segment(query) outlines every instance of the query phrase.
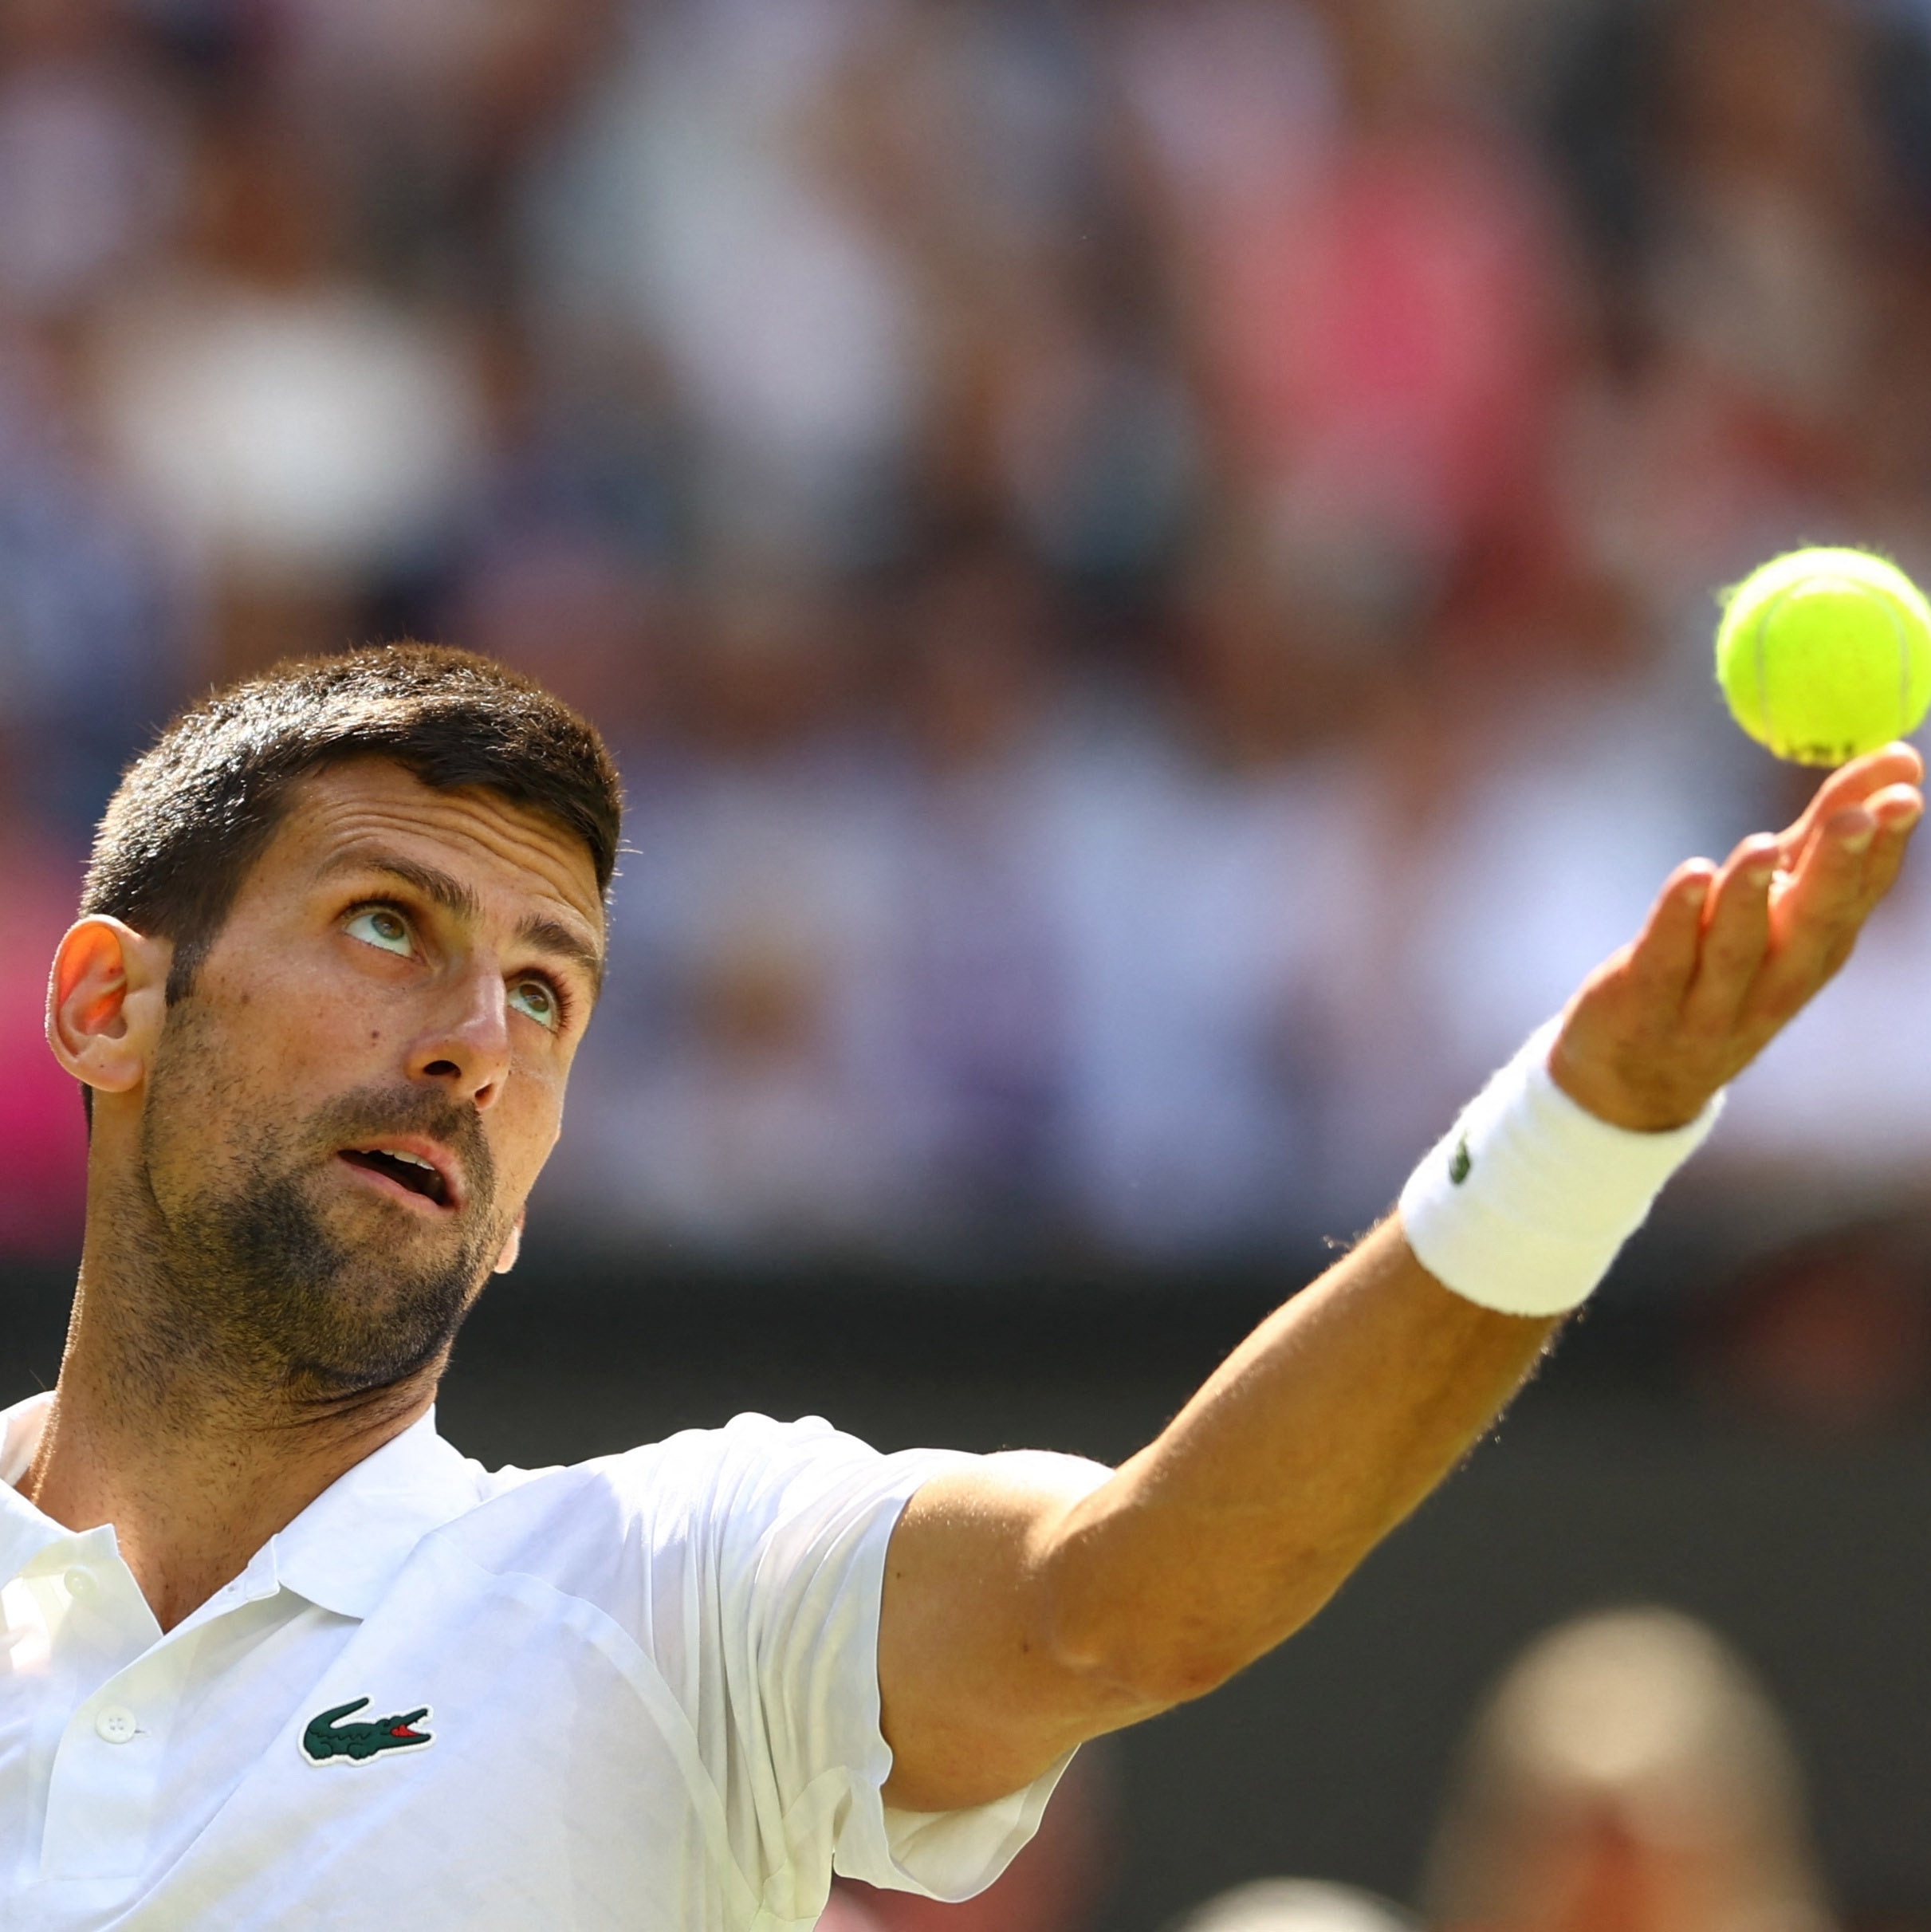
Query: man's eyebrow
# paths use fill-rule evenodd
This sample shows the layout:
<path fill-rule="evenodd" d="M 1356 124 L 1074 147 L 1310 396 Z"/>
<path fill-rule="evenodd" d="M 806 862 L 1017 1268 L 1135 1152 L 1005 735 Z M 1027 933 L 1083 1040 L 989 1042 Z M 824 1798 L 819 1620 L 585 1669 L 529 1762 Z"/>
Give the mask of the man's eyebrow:
<path fill-rule="evenodd" d="M 520 924 L 516 935 L 521 942 L 563 958 L 576 966 L 588 978 L 593 995 L 601 991 L 605 963 L 602 952 L 563 923 L 541 915 L 532 915 Z"/>
<path fill-rule="evenodd" d="M 352 849 L 340 852 L 318 869 L 317 879 L 347 872 L 377 873 L 389 875 L 411 886 L 435 905 L 458 917 L 473 921 L 480 916 L 481 903 L 471 887 L 439 869 L 396 854 Z"/>
<path fill-rule="evenodd" d="M 346 872 L 372 873 L 390 876 L 414 887 L 432 903 L 459 919 L 474 922 L 481 916 L 481 903 L 472 887 L 441 870 L 398 854 L 351 849 L 338 854 L 319 869 L 318 879 Z M 593 994 L 600 991 L 604 972 L 604 957 L 595 945 L 560 920 L 534 914 L 521 923 L 515 936 L 523 943 L 569 962 L 588 978 Z"/>

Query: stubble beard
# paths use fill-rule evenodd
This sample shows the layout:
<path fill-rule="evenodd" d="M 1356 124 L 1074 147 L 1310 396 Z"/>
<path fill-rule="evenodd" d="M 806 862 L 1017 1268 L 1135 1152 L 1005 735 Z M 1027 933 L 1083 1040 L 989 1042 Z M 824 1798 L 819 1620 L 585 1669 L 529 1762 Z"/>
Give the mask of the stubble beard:
<path fill-rule="evenodd" d="M 135 1332 L 123 1334 L 140 1359 L 129 1364 L 163 1412 L 234 1407 L 306 1412 L 348 1406 L 412 1379 L 439 1363 L 510 1232 L 497 1205 L 494 1167 L 476 1110 L 430 1089 L 374 1086 L 349 1091 L 297 1121 L 268 1100 L 242 1122 L 218 1066 L 219 1047 L 191 997 L 173 1012 L 155 1064 L 142 1131 L 143 1182 L 147 1198 L 136 1241 L 145 1306 Z M 434 1228 L 376 1200 L 324 1202 L 336 1150 L 399 1134 L 425 1135 L 453 1149 L 462 1165 L 463 1203 L 452 1226 Z M 205 1151 L 206 1178 L 190 1186 L 160 1189 L 155 1177 L 180 1172 L 182 1148 L 224 1121 L 227 1138 Z"/>

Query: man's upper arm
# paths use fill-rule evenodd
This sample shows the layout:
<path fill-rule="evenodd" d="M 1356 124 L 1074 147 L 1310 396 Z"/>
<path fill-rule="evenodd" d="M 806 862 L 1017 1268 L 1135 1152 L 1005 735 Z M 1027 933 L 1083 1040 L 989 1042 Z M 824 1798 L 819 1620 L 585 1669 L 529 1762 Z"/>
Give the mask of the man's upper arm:
<path fill-rule="evenodd" d="M 941 1812 L 985 1803 L 1028 1784 L 1084 1738 L 1150 1713 L 1082 1670 L 1058 1643 L 1051 1556 L 1069 1510 L 1110 1478 L 1104 1466 L 1072 1457 L 1025 1451 L 993 1456 L 928 1481 L 908 1503 L 889 1544 L 880 1626 L 879 1666 L 884 1735 L 895 1756 L 886 1800 L 900 1809 Z"/>

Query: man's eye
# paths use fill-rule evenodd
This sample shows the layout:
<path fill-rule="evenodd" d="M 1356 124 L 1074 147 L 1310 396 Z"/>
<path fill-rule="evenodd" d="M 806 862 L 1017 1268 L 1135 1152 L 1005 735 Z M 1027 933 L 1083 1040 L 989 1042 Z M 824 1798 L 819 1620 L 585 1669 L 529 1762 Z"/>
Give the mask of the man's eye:
<path fill-rule="evenodd" d="M 557 998 L 550 987 L 541 979 L 528 979 L 516 983 L 509 989 L 509 1001 L 526 1015 L 548 1029 L 556 1029 L 560 1017 Z"/>
<path fill-rule="evenodd" d="M 348 935 L 378 948 L 407 957 L 413 950 L 409 925 L 400 914 L 390 908 L 376 907 L 360 911 L 349 919 L 344 929 Z"/>

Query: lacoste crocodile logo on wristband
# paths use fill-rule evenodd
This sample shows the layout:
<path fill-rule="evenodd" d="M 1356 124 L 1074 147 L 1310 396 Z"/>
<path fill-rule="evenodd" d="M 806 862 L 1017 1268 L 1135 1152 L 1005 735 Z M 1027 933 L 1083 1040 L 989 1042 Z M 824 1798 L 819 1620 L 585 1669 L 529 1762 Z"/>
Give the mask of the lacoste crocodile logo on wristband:
<path fill-rule="evenodd" d="M 1452 1184 L 1458 1186 L 1464 1184 L 1474 1164 L 1465 1135 L 1459 1139 L 1453 1154 L 1449 1168 L 1449 1177 Z"/>
<path fill-rule="evenodd" d="M 301 1737 L 302 1753 L 312 1763 L 319 1765 L 339 1757 L 358 1763 L 367 1761 L 379 1753 L 428 1745 L 435 1734 L 411 1728 L 431 1713 L 429 1706 L 370 1721 L 340 1722 L 370 1703 L 366 1696 L 321 1712 L 309 1721 Z"/>

